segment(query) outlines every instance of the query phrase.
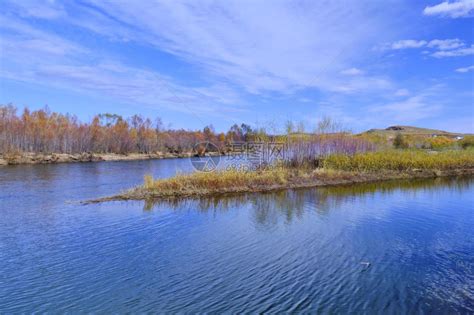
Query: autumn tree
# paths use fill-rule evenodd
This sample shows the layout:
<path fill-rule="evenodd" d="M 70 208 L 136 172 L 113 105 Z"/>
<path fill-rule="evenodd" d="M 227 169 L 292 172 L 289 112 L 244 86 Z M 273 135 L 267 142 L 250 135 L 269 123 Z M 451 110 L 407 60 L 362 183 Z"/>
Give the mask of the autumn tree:
<path fill-rule="evenodd" d="M 88 152 L 99 153 L 117 153 L 124 154 L 133 152 L 148 153 L 160 151 L 176 153 L 191 152 L 196 144 L 203 141 L 211 141 L 223 150 L 227 143 L 238 141 L 251 141 L 257 139 L 264 139 L 265 131 L 252 128 L 250 125 L 244 124 L 239 125 L 235 124 L 226 132 L 217 133 L 212 125 L 207 126 L 200 130 L 190 130 L 166 128 L 159 117 L 153 121 L 140 115 L 134 115 L 128 118 L 113 113 L 104 113 L 93 116 L 90 122 L 81 122 L 76 116 L 72 115 L 53 112 L 47 107 L 32 111 L 25 107 L 20 115 L 12 104 L 7 105 L 0 105 L 0 154 L 11 152 L 78 153 Z"/>

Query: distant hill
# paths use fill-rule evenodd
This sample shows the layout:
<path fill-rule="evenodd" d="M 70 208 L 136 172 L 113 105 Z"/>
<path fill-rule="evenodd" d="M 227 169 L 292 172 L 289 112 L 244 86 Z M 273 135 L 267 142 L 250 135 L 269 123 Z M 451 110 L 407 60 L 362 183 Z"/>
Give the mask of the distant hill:
<path fill-rule="evenodd" d="M 460 136 L 462 137 L 468 135 L 466 134 L 449 132 L 441 130 L 432 129 L 424 128 L 409 126 L 403 126 L 397 125 L 395 126 L 391 126 L 385 129 L 371 129 L 363 133 L 372 134 L 383 136 L 390 138 L 396 136 L 396 134 L 401 133 L 402 135 L 425 136 L 444 136 L 452 138 Z"/>

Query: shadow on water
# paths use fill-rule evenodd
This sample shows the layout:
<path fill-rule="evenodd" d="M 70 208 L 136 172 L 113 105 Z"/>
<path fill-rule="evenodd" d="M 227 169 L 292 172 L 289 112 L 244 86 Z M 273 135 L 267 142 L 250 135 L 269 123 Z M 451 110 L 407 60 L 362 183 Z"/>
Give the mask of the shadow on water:
<path fill-rule="evenodd" d="M 472 186 L 473 182 L 471 177 L 463 177 L 451 178 L 442 177 L 433 179 L 417 179 L 397 180 L 335 186 L 299 189 L 291 189 L 265 193 L 248 193 L 239 195 L 196 198 L 188 198 L 180 200 L 145 200 L 143 211 L 150 211 L 157 210 L 161 208 L 167 209 L 171 208 L 177 211 L 186 210 L 196 210 L 202 212 L 224 212 L 241 207 L 243 205 L 248 205 L 253 209 L 255 222 L 262 225 L 270 225 L 278 222 L 278 219 L 283 217 L 286 223 L 290 223 L 295 219 L 300 218 L 309 204 L 313 205 L 313 209 L 320 215 L 324 215 L 332 209 L 338 208 L 343 203 L 352 201 L 358 197 L 368 198 L 377 194 L 382 195 L 391 194 L 397 191 L 414 193 L 419 192 L 435 191 L 442 187 L 454 191 L 461 191 Z"/>

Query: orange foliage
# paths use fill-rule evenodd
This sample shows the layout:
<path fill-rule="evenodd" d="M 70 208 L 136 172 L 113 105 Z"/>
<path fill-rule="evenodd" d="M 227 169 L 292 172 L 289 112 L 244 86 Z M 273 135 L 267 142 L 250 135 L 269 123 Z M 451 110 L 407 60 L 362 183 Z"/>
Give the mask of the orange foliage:
<path fill-rule="evenodd" d="M 123 154 L 132 152 L 149 153 L 158 151 L 165 152 L 190 152 L 196 143 L 203 141 L 211 141 L 222 147 L 227 139 L 221 135 L 217 137 L 212 126 L 206 127 L 203 131 L 175 130 L 163 130 L 160 118 L 154 123 L 149 119 L 136 115 L 127 119 L 115 114 L 101 114 L 94 117 L 90 123 L 81 123 L 76 116 L 51 112 L 47 107 L 33 112 L 26 107 L 21 115 L 17 115 L 17 109 L 11 105 L 0 105 L 0 153 L 13 152 L 42 152 L 75 153 L 89 152 L 100 153 L 119 153 Z"/>

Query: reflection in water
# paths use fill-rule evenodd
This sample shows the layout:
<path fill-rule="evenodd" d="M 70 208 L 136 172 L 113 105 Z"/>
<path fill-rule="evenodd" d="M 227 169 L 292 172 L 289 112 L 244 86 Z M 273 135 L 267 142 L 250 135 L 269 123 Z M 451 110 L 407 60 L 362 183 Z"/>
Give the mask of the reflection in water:
<path fill-rule="evenodd" d="M 433 179 L 422 179 L 398 180 L 334 186 L 299 189 L 291 189 L 265 193 L 249 193 L 236 195 L 198 198 L 188 198 L 180 200 L 148 200 L 144 202 L 144 211 L 150 211 L 154 209 L 171 208 L 177 210 L 197 210 L 203 212 L 226 212 L 240 207 L 244 205 L 250 205 L 252 210 L 255 223 L 265 226 L 276 224 L 282 219 L 288 224 L 295 219 L 301 218 L 308 204 L 314 205 L 310 208 L 322 216 L 332 209 L 340 208 L 343 203 L 350 202 L 357 197 L 369 198 L 376 194 L 382 195 L 391 194 L 395 191 L 408 192 L 415 194 L 417 191 L 422 192 L 436 191 L 441 187 L 456 191 L 467 189 L 473 185 L 472 179 L 468 177 L 449 178 L 441 177 Z"/>

